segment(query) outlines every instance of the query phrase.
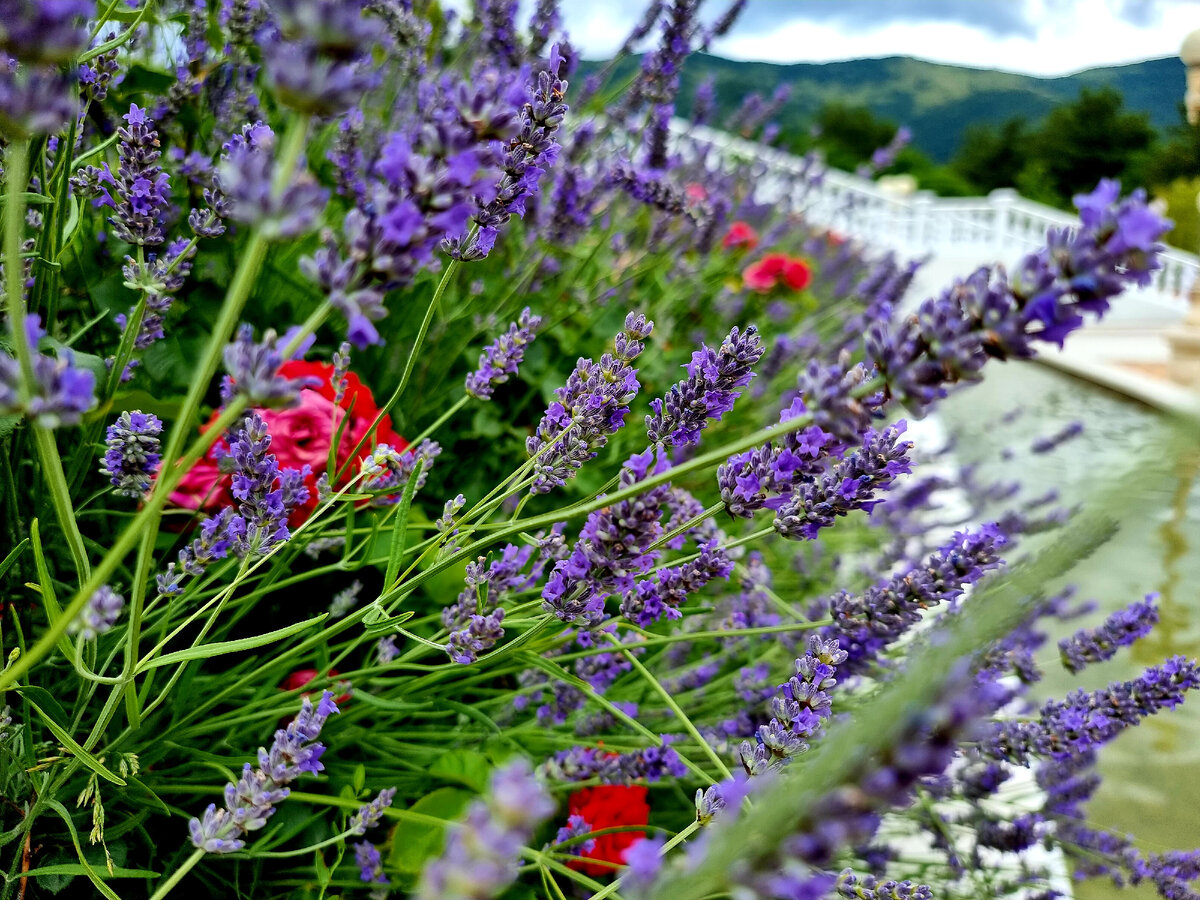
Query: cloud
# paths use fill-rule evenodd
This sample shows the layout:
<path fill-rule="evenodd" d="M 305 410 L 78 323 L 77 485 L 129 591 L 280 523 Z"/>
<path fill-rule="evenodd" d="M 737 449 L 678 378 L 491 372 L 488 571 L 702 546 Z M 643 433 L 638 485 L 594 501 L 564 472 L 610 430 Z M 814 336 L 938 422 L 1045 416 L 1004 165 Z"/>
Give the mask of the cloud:
<path fill-rule="evenodd" d="M 786 3 L 775 0 L 750 0 L 736 27 L 739 33 L 746 36 L 774 31 L 783 25 L 801 21 L 860 31 L 871 31 L 895 25 L 929 23 L 960 24 L 997 37 L 1014 36 L 1027 33 L 1035 26 L 1027 3 L 1022 0 L 1010 0 L 1006 2 L 978 2 L 974 0 L 855 0 L 790 0 Z"/>

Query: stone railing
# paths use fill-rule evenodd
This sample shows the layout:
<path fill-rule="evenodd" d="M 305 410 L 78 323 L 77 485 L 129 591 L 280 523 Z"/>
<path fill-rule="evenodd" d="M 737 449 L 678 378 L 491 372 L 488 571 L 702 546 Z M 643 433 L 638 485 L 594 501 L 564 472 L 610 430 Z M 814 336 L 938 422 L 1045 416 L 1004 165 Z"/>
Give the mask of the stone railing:
<path fill-rule="evenodd" d="M 808 180 L 804 208 L 809 221 L 847 236 L 914 257 L 930 255 L 935 259 L 947 257 L 976 264 L 1015 264 L 1023 254 L 1043 244 L 1049 229 L 1077 226 L 1079 221 L 1068 213 L 1026 199 L 1010 189 L 997 190 L 982 198 L 943 198 L 924 191 L 902 195 L 868 179 L 827 167 L 818 181 Z M 724 155 L 756 160 L 767 169 L 794 178 L 812 170 L 804 161 L 790 154 L 713 129 L 673 122 L 676 133 L 711 145 Z M 1170 247 L 1162 256 L 1163 265 L 1149 287 L 1134 292 L 1139 299 L 1184 315 L 1190 286 L 1200 271 L 1200 257 Z M 759 188 L 766 198 L 778 193 L 789 180 L 781 178 L 777 184 L 768 181 Z"/>

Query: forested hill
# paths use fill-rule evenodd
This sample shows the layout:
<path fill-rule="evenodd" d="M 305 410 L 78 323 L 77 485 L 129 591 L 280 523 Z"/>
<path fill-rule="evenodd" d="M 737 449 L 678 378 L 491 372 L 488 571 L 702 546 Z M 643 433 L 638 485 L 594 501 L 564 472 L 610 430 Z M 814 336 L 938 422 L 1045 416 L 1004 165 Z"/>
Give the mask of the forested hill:
<path fill-rule="evenodd" d="M 1057 104 L 1076 100 L 1082 88 L 1115 87 L 1123 96 L 1127 110 L 1148 113 L 1152 127 L 1160 130 L 1179 122 L 1184 85 L 1184 66 L 1178 58 L 1171 57 L 1122 66 L 1095 68 L 1055 79 L 933 63 L 906 57 L 893 57 L 818 64 L 783 65 L 730 60 L 706 54 L 692 54 L 684 67 L 679 113 L 687 114 L 695 87 L 710 74 L 716 81 L 719 121 L 739 105 L 744 94 L 755 91 L 768 96 L 782 83 L 792 88 L 790 99 L 775 119 L 786 132 L 808 126 L 819 107 L 830 102 L 869 108 L 877 117 L 910 127 L 914 145 L 941 163 L 952 157 L 967 126 L 978 123 L 998 126 L 1014 116 L 1037 122 Z M 640 59 L 625 58 L 616 69 L 616 76 L 632 74 Z M 584 62 L 579 78 L 596 70 L 604 63 Z"/>

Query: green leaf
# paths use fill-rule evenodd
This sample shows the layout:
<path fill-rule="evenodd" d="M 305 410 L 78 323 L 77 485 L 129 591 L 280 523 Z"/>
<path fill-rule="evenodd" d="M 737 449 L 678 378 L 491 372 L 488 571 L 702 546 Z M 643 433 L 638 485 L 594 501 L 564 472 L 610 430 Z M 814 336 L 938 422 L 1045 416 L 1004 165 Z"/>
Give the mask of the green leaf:
<path fill-rule="evenodd" d="M 25 538 L 15 547 L 11 550 L 0 564 L 0 578 L 2 578 L 16 561 L 26 546 L 30 543 L 28 538 Z"/>
<path fill-rule="evenodd" d="M 33 700 L 29 696 L 26 689 L 22 689 L 23 695 L 32 709 L 40 715 L 47 727 L 59 742 L 63 746 L 82 763 L 102 778 L 120 786 L 126 786 L 126 781 L 110 771 L 95 757 L 83 748 L 69 733 L 63 726 L 59 724 Z"/>
<path fill-rule="evenodd" d="M 252 649 L 281 640 L 305 630 L 325 619 L 329 613 L 323 613 L 308 620 L 267 633 L 238 640 L 206 644 L 166 654 L 139 665 L 135 673 L 140 673 L 150 669 L 198 659 L 205 659 Z"/>
<path fill-rule="evenodd" d="M 25 876 L 76 875 L 86 875 L 87 871 L 82 865 L 74 863 L 66 863 L 43 866 L 21 873 Z M 143 869 L 132 869 L 115 866 L 110 877 L 119 878 L 158 878 L 161 873 Z"/>
<path fill-rule="evenodd" d="M 414 611 L 407 611 L 393 617 L 388 617 L 378 601 L 374 601 L 363 614 L 364 631 L 369 635 L 382 635 L 394 633 L 395 629 L 409 620 L 415 615 Z"/>
<path fill-rule="evenodd" d="M 18 685 L 13 689 L 31 702 L 41 707 L 44 715 L 49 715 L 58 724 L 65 727 L 69 720 L 66 713 L 53 696 L 43 688 L 35 686 L 24 686 Z"/>
<path fill-rule="evenodd" d="M 444 840 L 445 825 L 401 820 L 393 832 L 389 866 L 401 872 L 416 874 L 423 869 L 425 862 L 440 851 Z M 475 794 L 455 788 L 446 787 L 435 790 L 421 798 L 410 807 L 410 811 L 447 820 L 457 819 Z"/>
<path fill-rule="evenodd" d="M 385 574 L 384 583 L 385 590 L 391 588 L 395 581 L 399 572 L 399 565 L 405 549 L 408 519 L 416 489 L 425 461 L 419 459 L 408 479 L 403 492 L 393 526 L 392 542 Z"/>
<path fill-rule="evenodd" d="M 487 757 L 480 752 L 468 749 L 455 749 L 444 753 L 438 757 L 429 769 L 430 774 L 441 779 L 457 782 L 481 793 L 487 786 L 492 767 Z"/>
<path fill-rule="evenodd" d="M 88 862 L 81 847 L 75 826 L 67 809 L 59 802 L 55 800 L 44 800 L 46 806 L 54 811 L 62 818 L 68 829 L 79 860 L 84 873 L 102 895 L 110 900 L 122 900 L 111 888 L 107 886 L 96 871 Z"/>
<path fill-rule="evenodd" d="M 36 569 L 39 580 L 39 588 L 49 624 L 53 626 L 62 617 L 62 608 L 57 599 L 53 584 L 45 559 L 40 536 L 39 520 L 35 518 L 30 523 L 30 539 L 32 543 Z M 74 654 L 70 639 L 65 633 L 57 641 L 58 648 L 65 658 L 71 659 Z"/>

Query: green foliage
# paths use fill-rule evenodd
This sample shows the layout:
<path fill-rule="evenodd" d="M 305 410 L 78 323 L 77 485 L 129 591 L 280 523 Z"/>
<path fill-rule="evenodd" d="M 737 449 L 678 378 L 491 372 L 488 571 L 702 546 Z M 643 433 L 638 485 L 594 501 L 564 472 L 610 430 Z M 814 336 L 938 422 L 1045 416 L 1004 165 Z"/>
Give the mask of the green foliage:
<path fill-rule="evenodd" d="M 1166 215 L 1173 220 L 1175 225 L 1169 237 L 1170 244 L 1193 253 L 1200 251 L 1200 212 L 1197 208 L 1198 197 L 1200 197 L 1200 174 L 1189 178 L 1179 178 L 1155 190 L 1155 196 L 1164 200 L 1167 205 Z"/>

